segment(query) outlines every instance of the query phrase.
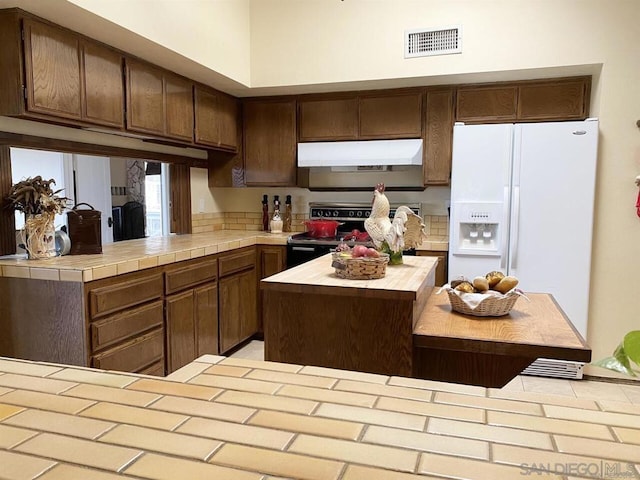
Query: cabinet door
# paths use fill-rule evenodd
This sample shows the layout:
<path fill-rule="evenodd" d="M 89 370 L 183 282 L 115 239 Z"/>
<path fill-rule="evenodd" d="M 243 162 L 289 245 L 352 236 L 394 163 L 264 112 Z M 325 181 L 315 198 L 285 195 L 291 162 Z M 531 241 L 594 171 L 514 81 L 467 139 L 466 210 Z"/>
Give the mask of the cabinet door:
<path fill-rule="evenodd" d="M 257 320 L 256 291 L 256 272 L 254 268 L 220 279 L 219 284 L 219 314 L 220 336 L 220 350 L 223 354 L 258 331 Z"/>
<path fill-rule="evenodd" d="M 218 283 L 211 283 L 194 289 L 194 300 L 195 304 L 194 308 L 197 343 L 197 353 L 196 357 L 206 354 L 219 354 L 218 337 Z"/>
<path fill-rule="evenodd" d="M 586 119 L 588 111 L 590 83 L 585 77 L 573 80 L 563 80 L 544 82 L 537 84 L 524 84 L 519 87 L 518 120 L 553 120 Z"/>
<path fill-rule="evenodd" d="M 418 250 L 415 255 L 422 256 L 427 256 L 434 257 L 438 258 L 438 262 L 436 266 L 435 279 L 435 286 L 438 287 L 443 285 L 447 283 L 448 275 L 448 256 L 447 252 L 435 251 Z"/>
<path fill-rule="evenodd" d="M 351 98 L 329 99 L 317 99 L 300 101 L 298 105 L 299 141 L 353 140 L 358 139 L 358 102 L 357 97 Z"/>
<path fill-rule="evenodd" d="M 238 145 L 238 104 L 235 98 L 205 87 L 195 86 L 195 139 L 196 143 L 222 148 L 226 150 L 237 151 Z"/>
<path fill-rule="evenodd" d="M 249 101 L 244 104 L 244 139 L 245 181 L 248 186 L 296 186 L 296 109 L 294 100 L 282 101 Z"/>
<path fill-rule="evenodd" d="M 204 88 L 200 86 L 195 86 L 195 143 L 218 147 L 220 135 L 218 116 L 218 94 L 213 90 Z"/>
<path fill-rule="evenodd" d="M 518 90 L 516 86 L 511 85 L 509 86 L 484 86 L 462 87 L 457 90 L 456 120 L 461 122 L 504 121 L 512 121 L 516 119 L 517 107 Z"/>
<path fill-rule="evenodd" d="M 286 247 L 282 246 L 260 246 L 260 279 L 265 278 L 280 272 L 286 268 Z"/>
<path fill-rule="evenodd" d="M 24 19 L 24 34 L 25 62 L 27 97 L 27 109 L 32 112 L 52 115 L 74 119 L 81 119 L 81 75 L 79 38 L 62 30 L 27 19 Z"/>
<path fill-rule="evenodd" d="M 196 358 L 196 346 L 194 312 L 194 290 L 189 290 L 179 294 L 172 295 L 166 298 L 166 325 L 167 347 L 167 372 L 170 373 L 182 367 Z"/>
<path fill-rule="evenodd" d="M 129 130 L 160 135 L 164 135 L 164 114 L 163 75 L 160 70 L 127 58 L 126 63 L 127 88 L 126 92 L 127 110 L 127 129 Z"/>
<path fill-rule="evenodd" d="M 107 48 L 99 45 L 83 41 L 82 46 L 83 69 L 82 84 L 84 100 L 82 116 L 84 120 L 108 126 L 124 127 L 124 95 L 122 63 L 123 59 L 122 55 Z"/>
<path fill-rule="evenodd" d="M 237 151 L 238 145 L 238 101 L 233 97 L 224 94 L 220 94 L 218 98 L 219 135 L 219 146 L 233 151 Z"/>
<path fill-rule="evenodd" d="M 263 332 L 262 299 L 262 293 L 259 284 L 259 280 L 270 276 L 280 272 L 286 269 L 286 247 L 282 246 L 259 246 L 260 259 L 257 290 L 258 310 L 258 332 Z"/>
<path fill-rule="evenodd" d="M 426 91 L 425 131 L 423 172 L 424 172 L 424 185 L 445 185 L 449 183 L 450 179 L 452 159 L 452 147 L 454 107 L 454 93 L 452 87 L 441 90 Z"/>
<path fill-rule="evenodd" d="M 165 130 L 165 136 L 190 142 L 193 141 L 194 110 L 193 101 L 193 84 L 189 81 L 181 77 L 165 73 L 164 76 L 165 101 L 165 113 L 166 117 Z"/>
<path fill-rule="evenodd" d="M 361 139 L 372 138 L 420 138 L 422 133 L 422 97 L 420 93 L 368 96 L 361 97 L 359 102 L 360 128 L 359 134 Z"/>

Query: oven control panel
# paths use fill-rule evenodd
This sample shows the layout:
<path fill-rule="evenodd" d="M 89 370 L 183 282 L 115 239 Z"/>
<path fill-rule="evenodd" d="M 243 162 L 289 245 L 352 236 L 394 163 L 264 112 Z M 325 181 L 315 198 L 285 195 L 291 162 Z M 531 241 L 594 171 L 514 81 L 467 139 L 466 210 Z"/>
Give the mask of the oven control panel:
<path fill-rule="evenodd" d="M 370 216 L 371 212 L 371 204 L 324 204 L 310 203 L 309 217 L 313 219 L 324 218 L 328 218 L 345 221 L 364 220 Z M 417 205 L 407 205 L 415 214 L 420 215 L 420 207 Z M 393 218 L 396 206 L 392 204 L 389 216 Z"/>

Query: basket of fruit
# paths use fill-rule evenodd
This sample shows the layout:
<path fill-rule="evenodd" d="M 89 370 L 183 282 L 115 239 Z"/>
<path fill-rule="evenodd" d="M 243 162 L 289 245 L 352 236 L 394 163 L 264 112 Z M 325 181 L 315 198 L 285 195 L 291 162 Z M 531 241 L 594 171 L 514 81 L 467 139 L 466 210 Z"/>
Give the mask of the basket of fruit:
<path fill-rule="evenodd" d="M 509 313 L 518 299 L 523 293 L 517 289 L 518 279 L 512 276 L 506 276 L 501 272 L 495 271 L 483 276 L 475 277 L 472 282 L 465 279 L 455 280 L 446 288 L 452 309 L 457 312 L 480 317 L 489 317 L 502 316 Z"/>
<path fill-rule="evenodd" d="M 344 244 L 340 244 L 336 249 L 332 256 L 332 266 L 335 270 L 336 276 L 347 279 L 376 279 L 384 277 L 386 273 L 386 266 L 389 261 L 389 255 L 384 253 L 379 252 L 373 248 L 368 248 L 362 245 L 357 245 L 351 248 Z"/>

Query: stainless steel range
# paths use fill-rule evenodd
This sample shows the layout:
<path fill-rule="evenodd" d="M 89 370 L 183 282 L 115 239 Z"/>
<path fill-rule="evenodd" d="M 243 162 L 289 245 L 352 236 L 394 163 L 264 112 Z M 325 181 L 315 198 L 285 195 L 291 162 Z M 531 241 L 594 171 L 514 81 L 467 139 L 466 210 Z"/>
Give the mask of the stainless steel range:
<path fill-rule="evenodd" d="M 287 245 L 287 268 L 295 266 L 330 252 L 342 241 L 351 246 L 361 244 L 372 247 L 373 243 L 368 236 L 364 228 L 364 222 L 369 216 L 371 212 L 371 203 L 315 203 L 311 202 L 309 206 L 309 219 L 329 219 L 341 222 L 336 235 L 332 237 L 313 237 L 306 232 L 293 235 L 289 237 Z M 416 204 L 407 204 L 416 214 L 421 215 L 420 206 Z M 390 219 L 394 216 L 395 210 L 399 205 L 391 205 Z M 352 236 L 354 230 L 360 231 L 362 235 Z M 416 254 L 408 250 L 405 254 Z"/>

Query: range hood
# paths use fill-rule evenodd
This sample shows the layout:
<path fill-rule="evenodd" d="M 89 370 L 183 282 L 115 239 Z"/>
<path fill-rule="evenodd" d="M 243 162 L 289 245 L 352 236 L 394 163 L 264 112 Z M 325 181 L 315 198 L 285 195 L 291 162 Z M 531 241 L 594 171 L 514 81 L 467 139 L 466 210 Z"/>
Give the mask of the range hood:
<path fill-rule="evenodd" d="M 298 143 L 298 167 L 357 167 L 407 165 L 422 165 L 422 139 L 402 139 L 400 140 L 377 140 L 363 141 Z"/>

